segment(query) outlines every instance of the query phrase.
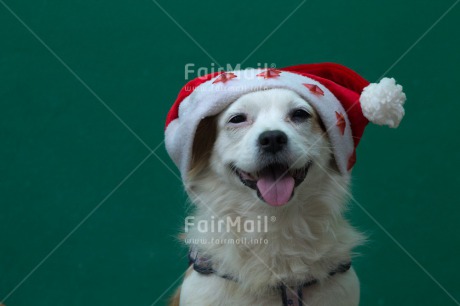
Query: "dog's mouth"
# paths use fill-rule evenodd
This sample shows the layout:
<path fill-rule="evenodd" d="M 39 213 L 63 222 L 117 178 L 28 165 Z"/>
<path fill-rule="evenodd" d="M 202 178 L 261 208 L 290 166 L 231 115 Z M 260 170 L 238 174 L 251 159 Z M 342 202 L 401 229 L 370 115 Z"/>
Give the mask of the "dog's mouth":
<path fill-rule="evenodd" d="M 278 164 L 271 164 L 253 173 L 246 172 L 232 165 L 231 168 L 237 175 L 242 183 L 246 186 L 257 191 L 258 197 L 268 204 L 274 206 L 281 206 L 287 204 L 294 194 L 294 189 L 304 181 L 312 163 L 310 160 L 303 168 L 295 169 L 291 169 L 288 165 Z"/>

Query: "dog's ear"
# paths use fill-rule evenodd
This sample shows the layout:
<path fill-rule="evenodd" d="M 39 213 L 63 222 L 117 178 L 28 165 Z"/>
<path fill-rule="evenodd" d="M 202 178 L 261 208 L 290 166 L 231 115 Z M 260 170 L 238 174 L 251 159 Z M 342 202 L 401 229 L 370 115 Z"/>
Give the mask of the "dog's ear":
<path fill-rule="evenodd" d="M 213 148 L 216 137 L 217 132 L 216 119 L 215 117 L 207 117 L 202 120 L 199 124 L 195 134 L 195 138 L 193 143 L 191 165 L 190 169 L 188 173 L 189 178 L 192 178 L 198 175 L 201 171 L 205 169 L 209 162 Z"/>
<path fill-rule="evenodd" d="M 337 174 L 340 174 L 340 171 L 338 167 L 337 163 L 333 154 L 332 152 L 331 155 L 329 165 L 330 169 L 334 170 Z"/>
<path fill-rule="evenodd" d="M 319 116 L 317 116 L 316 119 L 317 125 L 313 127 L 319 132 L 322 133 L 323 137 L 325 137 L 328 141 L 329 145 L 330 143 L 329 137 L 327 133 L 327 129 L 325 125 Z M 338 173 L 340 173 L 337 163 L 334 156 L 333 152 L 331 150 L 330 155 L 329 165 L 330 169 L 331 169 Z"/>

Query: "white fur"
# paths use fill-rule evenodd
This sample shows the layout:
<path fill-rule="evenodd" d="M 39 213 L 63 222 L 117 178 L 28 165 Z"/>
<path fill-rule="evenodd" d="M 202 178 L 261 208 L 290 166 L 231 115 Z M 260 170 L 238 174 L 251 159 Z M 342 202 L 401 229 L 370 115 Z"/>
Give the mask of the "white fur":
<path fill-rule="evenodd" d="M 349 178 L 340 174 L 334 165 L 330 143 L 325 133 L 315 123 L 318 117 L 311 106 L 294 92 L 286 89 L 273 89 L 247 94 L 239 98 L 217 117 L 217 136 L 208 167 L 199 174 L 185 182 L 187 190 L 196 208 L 193 214 L 197 220 L 222 219 L 240 217 L 244 220 L 256 220 L 258 216 L 276 217 L 276 221 L 268 223 L 268 232 L 261 233 L 240 231 L 203 233 L 193 227 L 186 235 L 188 239 L 233 239 L 237 238 L 256 239 L 268 239 L 268 244 L 252 244 L 246 245 L 202 243 L 196 245 L 201 254 L 211 257 L 216 270 L 221 274 L 227 274 L 237 278 L 238 282 L 227 280 L 215 275 L 205 276 L 193 271 L 183 282 L 179 305 L 281 305 L 280 292 L 272 288 L 282 280 L 291 284 L 300 284 L 307 278 L 317 278 L 320 283 L 304 289 L 305 305 L 333 305 L 350 306 L 359 304 L 359 281 L 353 269 L 343 274 L 328 277 L 328 272 L 341 262 L 350 258 L 352 249 L 362 241 L 362 236 L 351 227 L 343 217 Z M 239 168 L 249 172 L 254 171 L 258 163 L 256 140 L 261 132 L 274 129 L 285 132 L 289 140 L 286 158 L 294 168 L 299 168 L 310 160 L 314 161 L 304 182 L 296 188 L 293 198 L 284 206 L 272 207 L 260 200 L 255 191 L 243 185 L 233 172 L 229 170 L 228 164 L 233 163 Z M 289 121 L 289 112 L 300 107 L 312 113 L 313 117 L 300 125 Z M 246 113 L 249 121 L 236 127 L 228 124 L 228 118 L 236 113 Z"/>

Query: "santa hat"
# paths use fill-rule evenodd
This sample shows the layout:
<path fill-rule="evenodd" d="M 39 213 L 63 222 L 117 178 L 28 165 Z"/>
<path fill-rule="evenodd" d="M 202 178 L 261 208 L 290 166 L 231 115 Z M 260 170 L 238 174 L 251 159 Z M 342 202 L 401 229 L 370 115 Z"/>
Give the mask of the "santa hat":
<path fill-rule="evenodd" d="M 338 64 L 330 63 L 322 63 L 292 66 L 280 69 L 250 69 L 228 72 L 217 72 L 197 78 L 187 83 L 182 89 L 167 116 L 165 132 L 165 142 L 168 153 L 180 170 L 185 181 L 190 167 L 193 143 L 196 130 L 201 120 L 207 117 L 217 115 L 233 102 L 246 93 L 275 88 L 282 88 L 289 89 L 297 93 L 314 107 L 324 124 L 333 148 L 333 152 L 339 171 L 344 175 L 348 175 L 356 161 L 356 149 L 366 126 L 370 122 L 381 125 L 387 125 L 396 129 L 404 115 L 403 105 L 406 99 L 401 86 L 396 84 L 394 78 L 384 78 L 378 83 L 371 84 L 351 69 Z"/>

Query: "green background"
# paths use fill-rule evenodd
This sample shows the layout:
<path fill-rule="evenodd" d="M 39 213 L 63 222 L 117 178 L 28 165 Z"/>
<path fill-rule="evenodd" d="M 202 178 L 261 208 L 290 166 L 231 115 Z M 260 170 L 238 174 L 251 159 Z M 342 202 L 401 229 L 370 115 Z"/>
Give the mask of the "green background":
<path fill-rule="evenodd" d="M 183 223 L 186 201 L 176 169 L 169 159 L 162 143 L 164 121 L 167 111 L 184 82 L 184 66 L 188 63 L 210 68 L 213 62 L 153 1 L 63 0 L 0 0 L 0 202 L 0 300 L 8 295 L 5 305 L 153 305 L 164 305 L 172 285 L 186 268 L 186 250 L 175 238 Z M 455 1 L 399 0 L 319 1 L 308 0 L 269 37 L 242 66 L 253 67 L 260 63 L 273 63 L 280 67 L 296 64 L 329 61 L 345 64 L 371 81 L 377 81 L 385 72 L 403 84 L 408 97 L 405 119 L 397 130 L 373 126 L 368 127 L 358 150 L 358 161 L 354 171 L 353 191 L 358 203 L 351 203 L 349 217 L 354 225 L 369 235 L 369 242 L 357 250 L 361 254 L 354 263 L 362 284 L 362 305 L 457 305 L 439 285 L 456 299 L 460 300 L 459 271 L 459 159 L 460 137 L 458 88 L 460 83 L 460 4 L 447 12 Z M 241 63 L 302 2 L 298 1 L 160 1 L 159 3 L 220 65 Z M 7 8 L 6 4 L 50 49 L 46 48 Z M 127 126 L 152 149 L 158 148 L 154 155 L 128 130 Z M 108 107 L 124 121 L 126 126 L 109 111 Z"/>

